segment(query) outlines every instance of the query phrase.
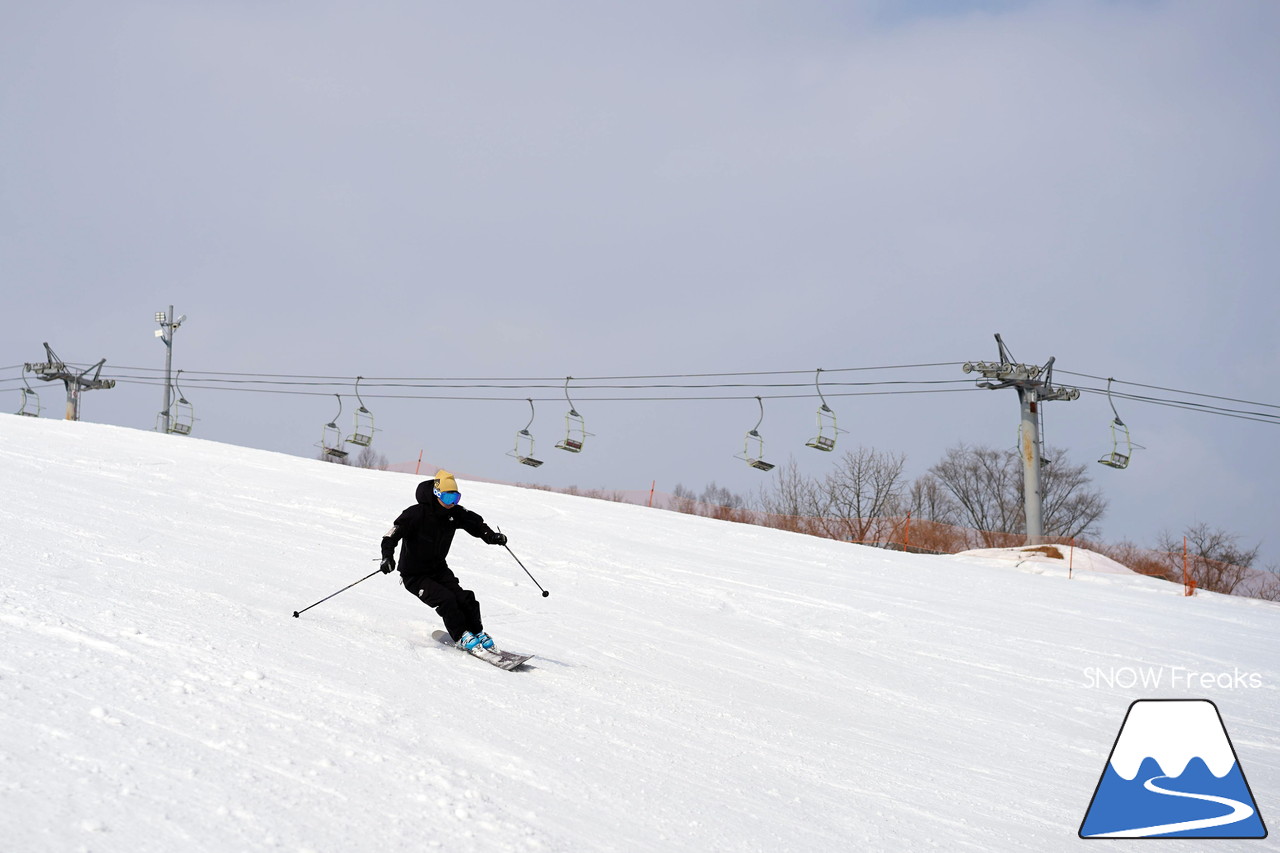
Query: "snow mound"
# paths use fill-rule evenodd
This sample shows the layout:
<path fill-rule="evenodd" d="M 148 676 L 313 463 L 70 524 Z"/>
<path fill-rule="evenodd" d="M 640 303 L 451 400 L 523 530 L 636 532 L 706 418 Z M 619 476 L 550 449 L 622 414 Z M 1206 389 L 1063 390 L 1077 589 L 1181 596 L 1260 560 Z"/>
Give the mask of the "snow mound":
<path fill-rule="evenodd" d="M 1029 563 L 1038 566 L 1052 566 L 1075 572 L 1088 572 L 1102 574 L 1134 575 L 1138 574 L 1122 564 L 1102 554 L 1079 547 L 1049 544 L 1045 545 L 1005 548 L 975 549 L 959 552 L 956 557 L 973 557 L 1018 565 Z"/>

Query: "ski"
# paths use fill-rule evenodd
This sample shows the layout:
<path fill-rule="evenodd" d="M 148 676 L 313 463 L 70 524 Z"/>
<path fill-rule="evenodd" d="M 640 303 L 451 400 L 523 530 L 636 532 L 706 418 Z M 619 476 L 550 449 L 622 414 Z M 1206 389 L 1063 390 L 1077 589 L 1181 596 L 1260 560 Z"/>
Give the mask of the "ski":
<path fill-rule="evenodd" d="M 496 649 L 488 650 L 479 647 L 469 652 L 469 654 L 497 667 L 509 671 L 515 669 L 534 657 L 532 654 L 520 654 Z M 455 641 L 448 633 L 442 630 L 434 630 L 431 638 L 442 644 L 453 648 L 457 648 Z"/>

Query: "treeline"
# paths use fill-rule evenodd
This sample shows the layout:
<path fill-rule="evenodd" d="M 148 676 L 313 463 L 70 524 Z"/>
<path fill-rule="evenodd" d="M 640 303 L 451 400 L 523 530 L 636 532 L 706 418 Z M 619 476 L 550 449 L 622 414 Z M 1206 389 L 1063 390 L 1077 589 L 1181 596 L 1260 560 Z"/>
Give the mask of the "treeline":
<path fill-rule="evenodd" d="M 771 482 L 752 500 L 711 483 L 700 496 L 678 484 L 673 509 L 688 511 L 698 503 L 715 505 L 730 511 L 721 517 L 732 517 L 732 511 L 758 510 L 771 515 L 822 519 L 829 537 L 853 541 L 871 541 L 879 519 L 910 516 L 917 521 L 960 526 L 993 533 L 1026 535 L 1022 462 L 1016 451 L 959 445 L 948 450 L 944 458 L 919 477 L 911 478 L 905 472 L 906 455 L 862 448 L 844 453 L 826 475 L 811 478 L 802 473 L 794 459 L 780 468 Z M 1048 449 L 1042 463 L 1042 510 L 1045 535 L 1050 538 L 1081 539 L 1096 537 L 1108 503 L 1099 490 L 1093 487 L 1085 465 L 1070 463 L 1064 451 Z"/>
<path fill-rule="evenodd" d="M 1022 460 L 1016 451 L 960 444 L 952 448 L 922 475 L 912 478 L 905 471 L 906 455 L 863 448 L 845 453 L 824 476 L 805 476 L 793 458 L 752 499 L 711 483 L 700 494 L 678 484 L 667 508 L 721 519 L 772 526 L 845 541 L 942 553 L 985 547 L 1009 547 L 1023 544 L 1026 532 Z M 1274 566 L 1266 571 L 1254 568 L 1261 547 L 1244 548 L 1236 535 L 1198 522 L 1177 535 L 1162 533 L 1151 550 L 1126 541 L 1116 545 L 1102 544 L 1100 523 L 1108 501 L 1092 483 L 1088 465 L 1073 463 L 1062 449 L 1046 449 L 1041 468 L 1042 514 L 1046 539 L 1088 548 L 1142 573 L 1181 584 L 1185 573 L 1201 589 L 1280 601 L 1280 583 Z"/>

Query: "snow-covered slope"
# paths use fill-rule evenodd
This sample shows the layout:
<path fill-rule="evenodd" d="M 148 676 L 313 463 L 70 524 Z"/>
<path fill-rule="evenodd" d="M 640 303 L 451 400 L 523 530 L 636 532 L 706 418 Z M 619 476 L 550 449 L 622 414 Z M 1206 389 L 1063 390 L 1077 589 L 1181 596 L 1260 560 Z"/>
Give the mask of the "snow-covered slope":
<path fill-rule="evenodd" d="M 7 851 L 610 851 L 1057 850 L 1077 847 L 1077 830 L 1130 701 L 1143 697 L 1212 698 L 1220 708 L 1265 820 L 1280 812 L 1280 607 L 1210 594 L 1184 598 L 1180 587 L 1130 574 L 1063 570 L 1042 562 L 900 554 L 650 509 L 464 481 L 464 504 L 507 532 L 513 550 L 553 595 L 544 599 L 506 551 L 460 535 L 450 561 L 484 603 L 487 627 L 502 646 L 538 654 L 529 670 L 506 673 L 431 642 L 437 616 L 381 573 L 294 619 L 291 613 L 374 571 L 379 538 L 412 497 L 417 478 L 100 425 L 0 416 L 0 835 Z M 1214 848 L 1257 850 L 1257 842 L 1218 842 Z"/>

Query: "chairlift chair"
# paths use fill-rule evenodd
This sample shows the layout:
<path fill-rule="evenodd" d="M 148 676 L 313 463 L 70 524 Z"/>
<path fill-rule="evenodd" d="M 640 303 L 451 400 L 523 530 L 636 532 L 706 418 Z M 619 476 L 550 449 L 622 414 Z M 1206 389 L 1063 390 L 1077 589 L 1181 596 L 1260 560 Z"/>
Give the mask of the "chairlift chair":
<path fill-rule="evenodd" d="M 1134 446 L 1128 428 L 1119 417 L 1115 407 L 1111 392 L 1111 386 L 1114 379 L 1109 377 L 1106 394 L 1114 416 L 1110 426 L 1112 445 L 1112 451 L 1099 459 L 1099 463 L 1115 469 L 1124 469 L 1128 466 Z"/>
<path fill-rule="evenodd" d="M 1125 469 L 1129 463 L 1133 446 L 1127 426 L 1117 418 L 1110 425 L 1112 444 L 1112 451 L 1099 459 L 1098 463 L 1117 469 Z"/>
<path fill-rule="evenodd" d="M 21 397 L 21 404 L 19 409 L 16 414 L 24 416 L 39 417 L 42 410 L 39 398 L 37 394 L 34 390 L 28 388 L 20 389 Z"/>
<path fill-rule="evenodd" d="M 822 394 L 819 383 L 820 375 L 823 369 L 819 368 L 815 377 L 815 387 L 822 403 L 817 411 L 818 434 L 805 444 L 808 447 L 827 452 L 833 451 L 836 445 L 837 435 L 841 432 L 847 432 L 838 427 L 835 412 L 831 410 Z"/>
<path fill-rule="evenodd" d="M 582 451 L 586 436 L 591 434 L 585 431 L 585 420 L 577 411 L 568 393 L 568 385 L 573 377 L 566 377 L 565 390 L 565 395 L 570 407 L 566 417 L 566 435 L 564 439 L 556 444 L 556 448 L 570 452 L 577 453 Z"/>
<path fill-rule="evenodd" d="M 507 453 L 521 463 L 533 467 L 537 467 L 543 464 L 542 460 L 537 459 L 533 456 L 534 450 L 534 439 L 529 429 L 536 415 L 532 399 L 528 399 L 531 409 L 531 417 L 526 427 L 516 432 L 514 451 Z"/>
<path fill-rule="evenodd" d="M 566 437 L 555 445 L 559 449 L 571 452 L 578 453 L 583 449 L 586 433 L 584 420 L 576 411 L 572 410 L 566 414 Z"/>
<path fill-rule="evenodd" d="M 324 455 L 339 459 L 347 457 L 349 452 L 344 448 L 344 441 L 342 432 L 336 424 L 337 420 L 341 415 L 342 403 L 340 395 L 334 395 L 338 398 L 339 408 L 337 415 L 322 428 L 322 435 L 320 446 Z"/>
<path fill-rule="evenodd" d="M 178 384 L 178 378 L 182 371 L 178 370 L 174 380 L 174 387 L 178 394 L 177 402 L 171 403 L 168 432 L 172 434 L 191 435 L 195 419 L 193 406 L 187 401 Z"/>
<path fill-rule="evenodd" d="M 753 468 L 766 472 L 773 469 L 774 465 L 763 460 L 763 439 L 758 430 L 759 425 L 763 422 L 764 411 L 761 397 L 757 396 L 757 401 L 760 407 L 760 417 L 755 426 L 747 432 L 744 438 L 744 449 L 742 454 L 734 456 L 745 461 Z"/>
<path fill-rule="evenodd" d="M 373 441 L 374 425 L 373 414 L 366 408 L 359 394 L 358 386 L 363 377 L 357 377 L 356 384 L 356 394 L 359 406 L 354 415 L 354 426 L 353 433 L 347 437 L 346 441 L 361 447 L 369 447 Z"/>
<path fill-rule="evenodd" d="M 193 407 L 185 398 L 180 397 L 171 408 L 168 432 L 172 434 L 190 435 L 193 427 L 194 420 Z"/>
<path fill-rule="evenodd" d="M 805 446 L 822 451 L 829 452 L 834 450 L 836 443 L 836 434 L 838 430 L 834 413 L 824 404 L 817 412 L 818 434 L 807 442 Z"/>
<path fill-rule="evenodd" d="M 163 410 L 157 414 L 155 430 L 164 432 L 168 434 L 190 435 L 195 421 L 193 408 L 182 392 L 178 383 L 178 376 L 183 372 L 179 369 L 172 383 L 179 399 L 170 401 L 168 410 Z"/>
<path fill-rule="evenodd" d="M 24 386 L 20 391 L 21 397 L 21 404 L 19 409 L 15 414 L 24 416 L 39 417 L 42 410 L 38 394 L 30 387 L 25 378 L 26 366 L 24 365 L 23 373 L 22 377 Z"/>

